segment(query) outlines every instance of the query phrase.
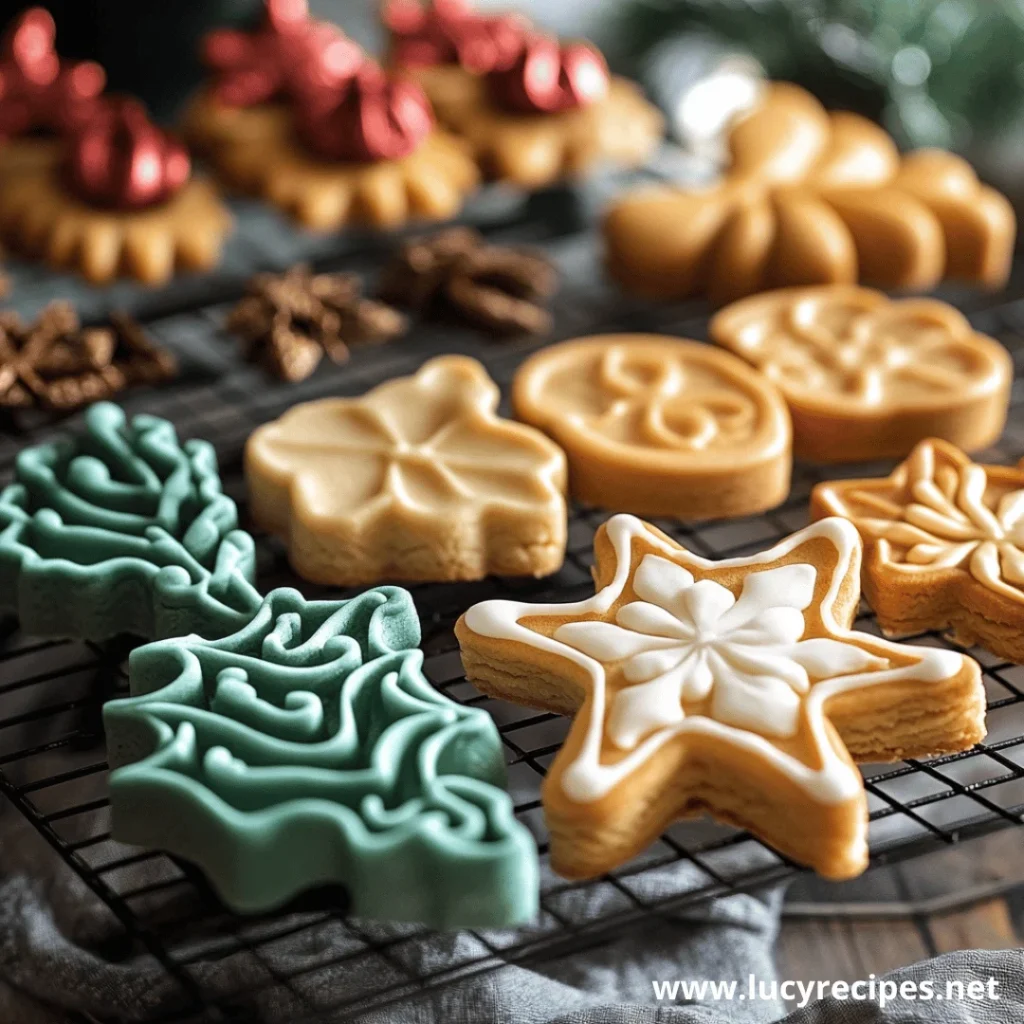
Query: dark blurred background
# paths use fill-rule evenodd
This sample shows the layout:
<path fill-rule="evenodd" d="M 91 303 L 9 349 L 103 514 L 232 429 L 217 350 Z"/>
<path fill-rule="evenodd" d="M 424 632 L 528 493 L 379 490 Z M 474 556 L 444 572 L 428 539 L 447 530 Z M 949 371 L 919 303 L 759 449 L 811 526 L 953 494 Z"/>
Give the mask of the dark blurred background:
<path fill-rule="evenodd" d="M 858 110 L 881 121 L 904 147 L 936 145 L 963 152 L 988 176 L 1013 192 L 1024 168 L 1024 0 L 588 0 L 482 0 L 480 7 L 519 7 L 542 24 L 566 35 L 590 35 L 604 48 L 614 68 L 640 79 L 674 119 L 677 106 L 694 82 L 737 60 L 772 77 L 793 80 L 813 90 L 827 105 Z M 96 58 L 106 67 L 112 88 L 141 95 L 160 118 L 169 119 L 201 77 L 196 43 L 213 25 L 244 25 L 260 18 L 261 0 L 176 0 L 160 3 L 137 0 L 49 0 L 44 4 L 57 16 L 60 47 L 67 55 Z M 377 20 L 377 0 L 310 0 L 313 11 L 338 23 L 363 45 L 379 53 L 383 42 Z M 0 0 L 0 24 L 29 4 L 13 0 Z"/>

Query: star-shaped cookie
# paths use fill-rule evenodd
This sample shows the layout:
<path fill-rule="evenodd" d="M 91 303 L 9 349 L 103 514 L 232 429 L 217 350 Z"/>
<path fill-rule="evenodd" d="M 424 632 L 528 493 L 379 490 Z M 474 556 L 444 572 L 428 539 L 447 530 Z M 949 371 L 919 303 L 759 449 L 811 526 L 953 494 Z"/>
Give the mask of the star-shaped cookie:
<path fill-rule="evenodd" d="M 918 444 L 908 458 L 887 478 L 841 480 L 817 485 L 812 496 L 812 516 L 843 516 L 862 534 L 867 555 L 864 570 L 864 595 L 876 613 L 881 627 L 888 635 L 901 636 L 932 629 L 950 629 L 966 647 L 976 643 L 1013 662 L 1024 662 L 1024 466 L 978 465 L 952 444 L 934 438 Z"/>
<path fill-rule="evenodd" d="M 547 775 L 542 791 L 555 869 L 568 877 L 589 877 L 614 868 L 640 851 L 677 817 L 703 812 L 749 829 L 781 852 L 831 878 L 853 877 L 868 864 L 866 799 L 855 761 L 883 761 L 966 749 L 984 737 L 984 694 L 977 663 L 950 650 L 900 645 L 850 629 L 859 602 L 860 536 L 846 520 L 824 519 L 757 555 L 714 562 L 697 556 L 638 518 L 618 514 L 600 528 L 595 539 L 595 596 L 572 604 L 534 604 L 500 600 L 475 605 L 455 627 L 468 678 L 490 695 L 575 716 L 566 741 Z"/>

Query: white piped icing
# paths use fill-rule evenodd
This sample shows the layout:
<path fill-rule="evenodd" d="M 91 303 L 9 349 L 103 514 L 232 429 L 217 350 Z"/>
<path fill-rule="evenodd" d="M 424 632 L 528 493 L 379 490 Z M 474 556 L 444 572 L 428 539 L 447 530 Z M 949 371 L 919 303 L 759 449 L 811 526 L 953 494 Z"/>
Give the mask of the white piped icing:
<path fill-rule="evenodd" d="M 710 735 L 764 758 L 821 803 L 841 803 L 856 797 L 862 790 L 861 776 L 837 755 L 826 733 L 824 705 L 835 694 L 901 680 L 935 683 L 954 676 L 963 668 L 964 657 L 948 650 L 895 644 L 840 627 L 833 610 L 844 578 L 859 567 L 861 543 L 857 529 L 839 517 L 821 520 L 756 556 L 713 562 L 687 552 L 687 560 L 697 568 L 754 567 L 782 559 L 800 545 L 821 537 L 834 544 L 839 556 L 818 612 L 830 637 L 800 639 L 805 629 L 803 612 L 813 601 L 817 569 L 811 564 L 793 564 L 747 574 L 739 598 L 713 580 L 698 581 L 671 558 L 680 551 L 630 515 L 617 515 L 607 522 L 607 534 L 615 553 L 616 567 L 613 581 L 589 599 L 569 604 L 536 604 L 499 600 L 480 603 L 467 611 L 464 624 L 477 635 L 519 642 L 570 661 L 586 670 L 591 682 L 590 716 L 578 756 L 561 775 L 564 793 L 578 802 L 592 802 L 606 795 L 673 737 L 685 733 Z M 629 583 L 632 541 L 639 537 L 669 557 L 646 554 L 633 577 L 633 590 L 639 599 L 619 607 L 615 622 L 580 621 L 565 623 L 550 638 L 521 625 L 522 618 L 550 615 L 578 618 L 607 614 Z M 794 735 L 803 708 L 822 767 L 815 769 L 780 750 L 770 739 Z M 608 707 L 606 663 L 620 663 L 629 683 Z M 614 763 L 601 763 L 601 750 L 606 721 L 610 739 L 627 754 Z M 682 702 L 710 699 L 708 714 L 686 716 Z M 858 646 L 866 640 L 873 650 L 918 659 L 895 668 L 887 658 Z"/>

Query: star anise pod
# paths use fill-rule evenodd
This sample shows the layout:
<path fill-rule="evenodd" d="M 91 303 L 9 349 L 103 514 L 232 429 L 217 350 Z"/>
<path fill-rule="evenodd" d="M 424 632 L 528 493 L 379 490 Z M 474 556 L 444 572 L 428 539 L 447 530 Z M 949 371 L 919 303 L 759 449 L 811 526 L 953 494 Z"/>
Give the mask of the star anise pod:
<path fill-rule="evenodd" d="M 558 285 L 557 271 L 545 257 L 525 249 L 487 244 L 478 232 L 470 228 L 458 227 L 405 243 L 384 274 L 381 291 L 386 300 L 415 309 L 424 317 L 467 322 L 499 334 L 544 333 L 551 328 L 551 318 L 543 303 L 553 295 Z"/>
<path fill-rule="evenodd" d="M 112 396 L 132 385 L 159 383 L 173 378 L 178 370 L 173 356 L 155 344 L 132 318 L 124 314 L 114 314 L 108 327 L 82 327 L 76 312 L 68 302 L 56 302 L 46 307 L 33 323 L 26 324 L 13 312 L 0 314 L 0 409 L 37 408 L 66 412 Z"/>
<path fill-rule="evenodd" d="M 355 275 L 339 273 L 314 274 L 307 265 L 298 265 L 280 274 L 258 274 L 250 281 L 246 295 L 229 314 L 226 328 L 241 337 L 249 358 L 262 364 L 278 378 L 292 382 L 303 380 L 313 373 L 325 353 L 332 362 L 339 364 L 347 361 L 351 344 L 386 341 L 403 333 L 406 328 L 406 319 L 391 307 L 363 296 L 361 283 Z"/>

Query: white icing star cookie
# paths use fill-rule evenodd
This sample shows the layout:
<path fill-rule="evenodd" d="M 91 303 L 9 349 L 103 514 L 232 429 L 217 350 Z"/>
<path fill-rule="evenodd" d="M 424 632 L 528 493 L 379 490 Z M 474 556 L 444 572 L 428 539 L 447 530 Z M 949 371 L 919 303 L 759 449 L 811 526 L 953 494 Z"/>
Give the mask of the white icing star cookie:
<path fill-rule="evenodd" d="M 467 675 L 484 693 L 575 717 L 568 738 L 549 771 L 542 794 L 551 835 L 552 864 L 562 875 L 585 878 L 612 869 L 643 849 L 675 818 L 704 811 L 751 830 L 773 847 L 832 878 L 853 877 L 867 866 L 867 811 L 862 779 L 853 761 L 884 761 L 966 749 L 984 737 L 985 696 L 976 662 L 950 650 L 896 644 L 850 629 L 859 601 L 861 538 L 848 522 L 836 518 L 820 521 L 755 556 L 714 562 L 698 557 L 638 518 L 618 514 L 601 527 L 595 538 L 595 596 L 570 605 L 488 601 L 469 609 L 456 626 Z"/>

